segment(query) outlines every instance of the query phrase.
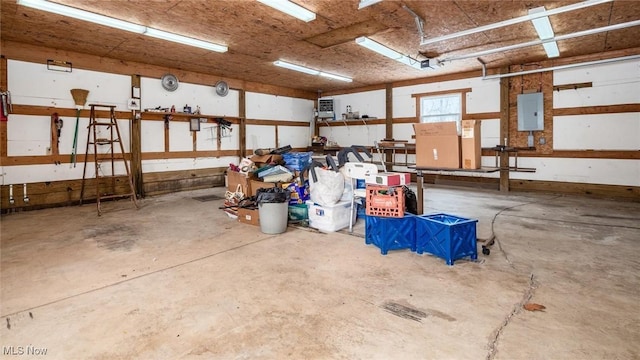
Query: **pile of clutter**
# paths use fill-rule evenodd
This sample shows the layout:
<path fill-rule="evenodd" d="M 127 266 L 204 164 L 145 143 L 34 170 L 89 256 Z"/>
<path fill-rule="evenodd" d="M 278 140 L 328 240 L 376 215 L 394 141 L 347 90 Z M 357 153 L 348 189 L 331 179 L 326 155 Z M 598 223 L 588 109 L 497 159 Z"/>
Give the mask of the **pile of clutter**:
<path fill-rule="evenodd" d="M 239 164 L 230 164 L 227 170 L 227 191 L 222 209 L 231 217 L 237 217 L 239 221 L 255 225 L 259 224 L 257 206 L 257 197 L 260 192 L 267 192 L 263 189 L 282 189 L 287 193 L 289 210 L 289 220 L 298 222 L 306 220 L 306 210 L 305 201 L 309 199 L 309 183 L 304 174 L 311 163 L 312 152 L 293 152 L 291 146 L 286 146 L 281 148 L 267 149 L 257 149 L 252 156 L 243 158 Z M 267 190 L 274 194 L 277 190 Z"/>

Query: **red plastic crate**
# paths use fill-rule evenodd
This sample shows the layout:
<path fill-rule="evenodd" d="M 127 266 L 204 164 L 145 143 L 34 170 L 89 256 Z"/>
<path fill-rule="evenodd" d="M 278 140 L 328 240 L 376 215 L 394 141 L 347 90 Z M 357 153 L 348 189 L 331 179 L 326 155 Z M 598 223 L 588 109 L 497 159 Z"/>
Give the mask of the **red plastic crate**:
<path fill-rule="evenodd" d="M 366 215 L 370 216 L 389 217 L 404 217 L 405 201 L 404 194 L 402 186 L 383 186 L 367 184 L 366 189 Z"/>

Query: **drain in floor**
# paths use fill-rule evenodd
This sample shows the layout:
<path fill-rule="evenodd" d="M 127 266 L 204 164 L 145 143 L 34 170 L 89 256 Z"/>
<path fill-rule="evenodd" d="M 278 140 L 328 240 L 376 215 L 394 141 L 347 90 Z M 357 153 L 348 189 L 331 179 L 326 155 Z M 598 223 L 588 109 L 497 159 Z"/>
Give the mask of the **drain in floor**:
<path fill-rule="evenodd" d="M 199 201 L 204 202 L 218 200 L 223 200 L 224 198 L 224 197 L 217 195 L 204 195 L 206 196 L 193 197 L 193 199 Z"/>

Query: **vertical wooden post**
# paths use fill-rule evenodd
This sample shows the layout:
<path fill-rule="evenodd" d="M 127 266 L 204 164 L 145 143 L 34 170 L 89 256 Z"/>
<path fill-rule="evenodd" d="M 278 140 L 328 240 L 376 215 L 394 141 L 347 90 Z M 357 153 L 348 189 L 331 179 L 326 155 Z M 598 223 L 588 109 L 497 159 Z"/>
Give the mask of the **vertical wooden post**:
<path fill-rule="evenodd" d="M 385 132 L 385 139 L 393 139 L 393 85 L 390 83 L 386 83 L 386 109 Z M 385 156 L 386 156 L 385 163 L 390 163 L 392 166 L 388 169 L 393 169 L 393 155 L 391 152 L 387 152 Z"/>
<path fill-rule="evenodd" d="M 7 143 L 8 139 L 7 132 L 7 125 L 8 121 L 0 121 L 0 158 L 3 158 L 7 157 Z M 0 58 L 0 92 L 8 91 L 7 60 L 3 54 Z"/>
<path fill-rule="evenodd" d="M 510 97 L 510 93 L 509 78 L 504 77 L 500 81 L 500 139 L 501 145 L 508 146 L 509 142 L 509 123 L 510 109 L 509 105 Z M 509 192 L 509 154 L 506 150 L 500 153 L 500 183 L 499 188 L 501 192 Z M 507 68 L 502 68 L 501 73 L 508 73 L 510 68 L 506 67 Z M 503 142 L 507 139 L 506 143 Z"/>
<path fill-rule="evenodd" d="M 131 115 L 130 149 L 131 155 L 131 159 L 130 163 L 131 167 L 131 173 L 134 189 L 136 194 L 141 197 L 145 197 L 144 188 L 142 167 L 141 144 L 141 119 L 139 110 L 132 110 Z M 141 75 L 131 75 L 131 94 L 132 98 L 139 98 L 140 94 L 134 94 L 134 88 L 141 90 Z"/>
<path fill-rule="evenodd" d="M 319 119 L 314 113 L 314 130 L 313 128 L 314 133 L 310 135 L 313 137 L 317 135 L 318 136 L 320 136 L 320 129 L 318 119 Z M 314 109 L 318 110 L 318 99 L 317 99 L 315 100 L 314 101 Z"/>
<path fill-rule="evenodd" d="M 244 89 L 239 89 L 239 116 L 240 120 L 239 129 L 239 147 L 240 159 L 246 156 L 247 151 L 246 142 L 246 93 Z"/>

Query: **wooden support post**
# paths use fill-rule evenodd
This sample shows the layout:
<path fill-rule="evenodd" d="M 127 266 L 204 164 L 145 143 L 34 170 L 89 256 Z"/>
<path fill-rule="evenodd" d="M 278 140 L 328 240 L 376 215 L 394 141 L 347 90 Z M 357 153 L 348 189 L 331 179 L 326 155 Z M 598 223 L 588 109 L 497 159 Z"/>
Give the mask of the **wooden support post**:
<path fill-rule="evenodd" d="M 246 137 L 246 94 L 244 89 L 239 89 L 239 116 L 240 120 L 239 127 L 239 147 L 240 159 L 244 158 L 247 154 Z M 218 129 L 218 133 L 221 131 Z"/>
<path fill-rule="evenodd" d="M 385 132 L 385 139 L 393 139 L 393 85 L 390 83 L 386 83 L 386 109 Z M 392 171 L 394 158 L 392 152 L 386 152 L 385 157 L 385 163 L 391 164 L 390 171 Z"/>
<path fill-rule="evenodd" d="M 7 121 L 0 121 L 0 158 L 5 159 L 7 156 L 7 146 L 8 142 L 7 129 Z M 3 54 L 0 58 L 0 92 L 8 91 L 7 61 L 7 59 Z"/>
<path fill-rule="evenodd" d="M 509 82 L 509 78 L 504 77 L 500 81 L 500 139 L 501 145 L 509 146 L 509 116 L 510 112 L 509 105 L 509 93 L 510 89 Z M 500 183 L 499 188 L 501 192 L 509 192 L 509 154 L 506 150 L 500 153 Z M 501 73 L 507 73 L 510 69 L 507 67 L 502 69 Z"/>
<path fill-rule="evenodd" d="M 144 188 L 142 166 L 141 141 L 141 114 L 139 110 L 131 110 L 131 128 L 130 145 L 131 159 L 130 163 L 131 167 L 131 173 L 134 190 L 138 197 L 145 197 Z M 141 75 L 131 75 L 131 94 L 132 98 L 140 98 Z M 134 88 L 139 89 L 134 92 Z"/>

